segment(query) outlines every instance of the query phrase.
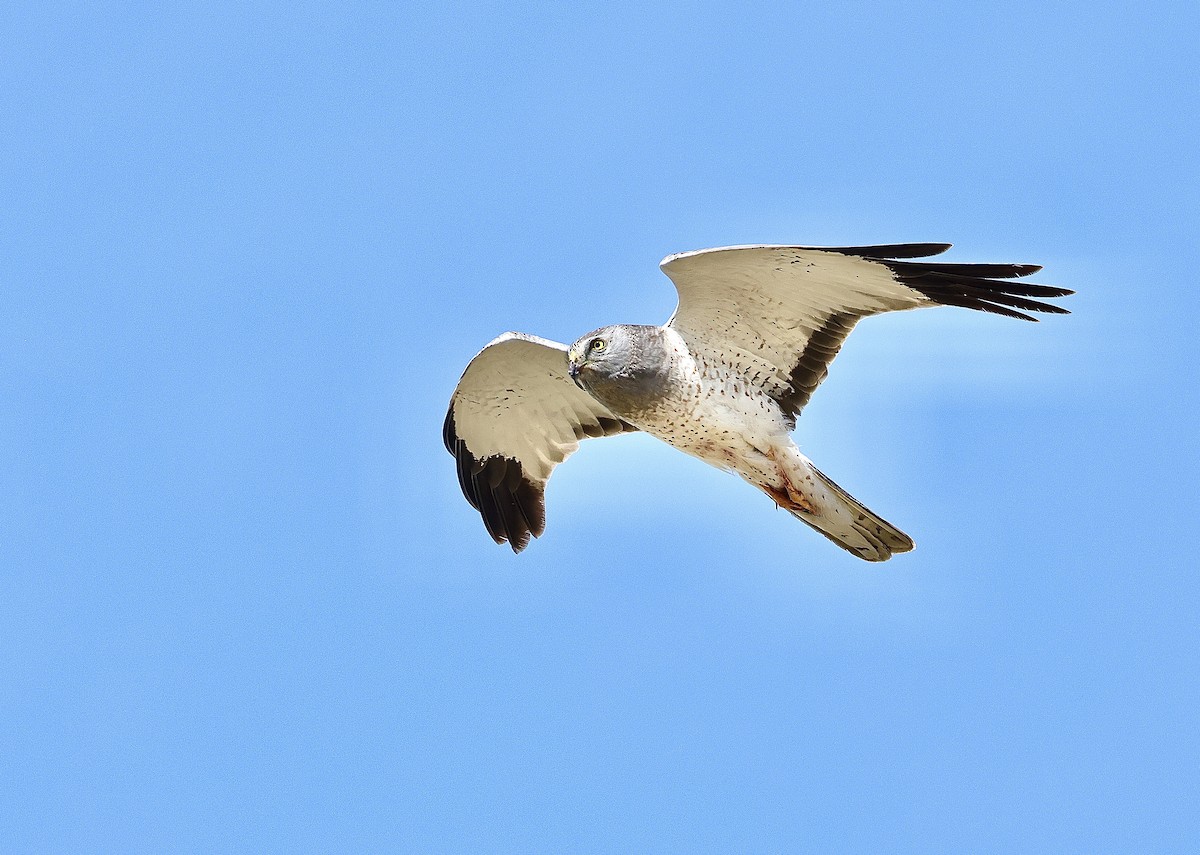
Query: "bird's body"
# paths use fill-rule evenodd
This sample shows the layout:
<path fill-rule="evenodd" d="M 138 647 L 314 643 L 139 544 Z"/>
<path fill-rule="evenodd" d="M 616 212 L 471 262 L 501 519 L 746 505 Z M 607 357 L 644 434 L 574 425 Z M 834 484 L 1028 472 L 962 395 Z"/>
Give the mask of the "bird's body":
<path fill-rule="evenodd" d="M 734 473 L 772 498 L 775 503 L 851 551 L 869 560 L 883 560 L 895 552 L 913 548 L 911 539 L 882 520 L 866 521 L 872 514 L 826 479 L 798 449 L 790 435 L 794 423 L 756 378 L 701 349 L 694 353 L 683 336 L 669 327 L 621 325 L 599 329 L 581 338 L 568 352 L 582 351 L 590 341 L 606 341 L 606 348 L 624 347 L 621 369 L 612 373 L 589 370 L 586 362 L 577 374 L 577 383 L 627 423 L 719 469 Z"/>
<path fill-rule="evenodd" d="M 741 374 L 705 353 L 693 354 L 682 336 L 670 328 L 629 326 L 622 331 L 636 341 L 638 357 L 644 352 L 661 353 L 665 358 L 653 361 L 654 367 L 633 384 L 620 382 L 625 379 L 581 371 L 579 384 L 626 422 L 713 466 L 739 474 L 751 483 L 768 478 L 774 465 L 767 458 L 773 451 L 793 445 L 789 434 L 791 428 L 776 402 Z M 623 332 L 617 327 L 594 331 L 580 341 L 590 340 L 599 335 L 615 336 Z M 639 366 L 649 361 L 639 357 Z"/>
<path fill-rule="evenodd" d="M 464 372 L 446 420 L 445 442 L 458 461 L 459 481 L 467 498 L 481 513 L 492 537 L 519 550 L 544 529 L 543 488 L 553 467 L 572 452 L 581 438 L 631 430 L 644 431 L 707 463 L 736 474 L 771 497 L 775 503 L 857 556 L 875 562 L 914 548 L 911 538 L 866 508 L 817 470 L 790 439 L 796 418 L 856 322 L 867 315 L 928 305 L 960 305 L 1033 320 L 1021 310 L 1064 312 L 1027 296 L 1063 296 L 1066 289 L 1001 281 L 1039 269 L 1028 265 L 956 265 L 897 261 L 942 251 L 946 244 L 821 249 L 802 247 L 734 247 L 670 256 L 662 265 L 680 291 L 680 307 L 663 326 L 617 325 L 597 329 L 567 347 L 520 334 L 506 333 L 483 350 Z"/>

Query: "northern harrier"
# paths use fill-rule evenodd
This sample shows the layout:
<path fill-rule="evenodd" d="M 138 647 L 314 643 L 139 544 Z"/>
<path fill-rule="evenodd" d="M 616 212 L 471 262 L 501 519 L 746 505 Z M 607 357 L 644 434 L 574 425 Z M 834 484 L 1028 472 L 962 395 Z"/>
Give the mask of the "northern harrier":
<path fill-rule="evenodd" d="M 519 552 L 545 528 L 544 489 L 554 467 L 577 449 L 580 440 L 640 429 L 720 469 L 736 473 L 795 516 L 852 554 L 869 561 L 881 561 L 915 546 L 907 535 L 866 508 L 814 467 L 789 437 L 797 418 L 858 319 L 878 313 L 942 305 L 959 306 L 1032 321 L 1027 312 L 1067 313 L 1061 307 L 1036 300 L 1070 295 L 1067 289 L 1013 281 L 1042 269 L 1037 265 L 937 263 L 913 260 L 942 253 L 950 244 L 907 244 L 858 247 L 738 246 L 669 255 L 660 266 L 677 288 L 680 304 L 664 326 L 620 325 L 601 327 L 567 346 L 521 333 L 505 333 L 472 358 L 453 395 L 444 426 L 444 444 L 455 457 L 462 492 L 480 513 L 491 537 Z"/>

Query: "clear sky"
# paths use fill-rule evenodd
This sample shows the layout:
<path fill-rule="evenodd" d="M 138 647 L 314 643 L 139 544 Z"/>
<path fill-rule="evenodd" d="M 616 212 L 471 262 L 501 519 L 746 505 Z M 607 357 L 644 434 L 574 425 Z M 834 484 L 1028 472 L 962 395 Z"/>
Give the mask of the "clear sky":
<path fill-rule="evenodd" d="M 1194 3 L 899 4 L 206 3 L 16 3 L 0 20 L 0 842 L 3 852 L 1194 852 L 1200 849 L 1200 695 L 1196 392 L 1200 12 Z M 567 341 L 603 323 L 665 321 L 675 293 L 655 265 L 669 252 L 736 243 L 852 243 L 954 241 L 948 260 L 1044 263 L 1037 281 L 1078 289 L 1070 315 L 1032 324 L 948 309 L 869 319 L 858 328 L 798 427 L 798 442 L 826 473 L 916 538 L 918 550 L 881 566 L 856 562 L 740 482 L 642 435 L 589 442 L 549 484 L 547 533 L 519 557 L 493 545 L 461 494 L 439 434 L 447 400 L 466 362 L 489 339 L 510 328 Z"/>

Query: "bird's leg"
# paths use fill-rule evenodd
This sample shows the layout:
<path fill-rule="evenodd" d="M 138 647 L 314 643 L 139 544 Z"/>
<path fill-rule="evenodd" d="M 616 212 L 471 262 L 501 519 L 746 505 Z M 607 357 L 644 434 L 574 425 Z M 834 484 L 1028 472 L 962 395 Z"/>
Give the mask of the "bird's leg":
<path fill-rule="evenodd" d="M 791 511 L 815 515 L 817 510 L 811 499 L 795 484 L 790 476 L 794 469 L 790 471 L 786 455 L 781 455 L 774 449 L 767 449 L 764 455 L 774 467 L 776 476 L 773 482 L 763 483 L 759 487 L 770 496 L 777 505 Z"/>
<path fill-rule="evenodd" d="M 791 511 L 798 511 L 810 514 L 816 514 L 815 509 L 809 500 L 801 493 L 793 488 L 785 476 L 783 480 L 784 486 L 780 488 L 767 484 L 761 485 L 761 489 L 770 496 L 777 505 Z"/>

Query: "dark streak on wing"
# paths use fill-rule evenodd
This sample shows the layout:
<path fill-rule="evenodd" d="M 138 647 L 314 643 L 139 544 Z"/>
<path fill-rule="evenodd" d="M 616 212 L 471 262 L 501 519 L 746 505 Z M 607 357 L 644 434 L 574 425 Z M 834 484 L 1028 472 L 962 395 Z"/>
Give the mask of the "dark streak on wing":
<path fill-rule="evenodd" d="M 792 391 L 776 399 L 782 410 L 793 421 L 801 409 L 806 405 L 814 391 L 827 376 L 829 365 L 861 316 L 853 313 L 837 313 L 828 317 L 823 325 L 810 336 L 788 380 Z"/>
<path fill-rule="evenodd" d="M 474 456 L 456 432 L 452 403 L 443 425 L 443 442 L 448 451 L 455 457 L 459 483 L 466 500 L 480 513 L 488 533 L 497 544 L 508 543 L 515 553 L 522 551 L 533 537 L 540 537 L 545 528 L 544 486 L 528 478 L 520 461 L 499 454 L 481 459 Z M 637 430 L 631 424 L 602 416 L 596 422 L 581 426 L 576 430 L 577 438 L 606 436 Z"/>

